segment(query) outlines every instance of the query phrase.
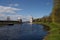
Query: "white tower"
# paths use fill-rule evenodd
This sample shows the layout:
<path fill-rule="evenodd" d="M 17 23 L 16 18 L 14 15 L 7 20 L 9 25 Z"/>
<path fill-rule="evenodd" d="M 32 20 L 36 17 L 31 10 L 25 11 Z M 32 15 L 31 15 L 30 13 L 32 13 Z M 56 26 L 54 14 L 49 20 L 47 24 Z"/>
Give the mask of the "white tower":
<path fill-rule="evenodd" d="M 20 19 L 22 18 L 18 17 L 18 21 L 20 21 Z"/>
<path fill-rule="evenodd" d="M 33 21 L 33 17 L 31 15 L 30 17 L 30 23 L 34 22 Z"/>

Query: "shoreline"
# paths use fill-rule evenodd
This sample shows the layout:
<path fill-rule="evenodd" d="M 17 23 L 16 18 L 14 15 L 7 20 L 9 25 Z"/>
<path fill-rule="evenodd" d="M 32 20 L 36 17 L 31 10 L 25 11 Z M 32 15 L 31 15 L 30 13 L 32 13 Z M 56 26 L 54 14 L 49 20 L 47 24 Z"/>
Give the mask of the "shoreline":
<path fill-rule="evenodd" d="M 21 21 L 0 21 L 0 26 L 11 25 L 17 24 L 21 24 L 23 22 Z"/>
<path fill-rule="evenodd" d="M 51 28 L 48 30 L 48 34 L 45 36 L 43 40 L 60 40 L 60 24 L 54 23 L 45 23 L 35 22 L 37 23 L 33 22 L 36 24 L 40 24 L 44 25 L 46 29 L 47 27 Z M 46 25 L 47 26 L 45 26 L 45 25 Z"/>
<path fill-rule="evenodd" d="M 43 40 L 47 40 L 46 39 L 50 33 L 50 26 L 46 25 L 46 23 L 32 23 L 35 24 L 39 24 L 44 26 L 44 30 L 48 31 L 48 33 L 44 38 Z"/>

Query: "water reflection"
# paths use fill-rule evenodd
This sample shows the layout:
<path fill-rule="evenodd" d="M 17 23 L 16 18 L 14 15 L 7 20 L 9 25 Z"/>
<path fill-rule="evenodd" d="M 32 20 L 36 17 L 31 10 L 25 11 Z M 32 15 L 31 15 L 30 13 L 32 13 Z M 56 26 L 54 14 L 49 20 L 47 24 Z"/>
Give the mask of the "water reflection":
<path fill-rule="evenodd" d="M 34 24 L 25 23 L 23 24 L 17 24 L 10 26 L 6 25 L 8 26 L 0 27 L 0 40 L 42 40 L 47 33 L 48 32 L 43 30 L 43 26 L 42 25 Z"/>

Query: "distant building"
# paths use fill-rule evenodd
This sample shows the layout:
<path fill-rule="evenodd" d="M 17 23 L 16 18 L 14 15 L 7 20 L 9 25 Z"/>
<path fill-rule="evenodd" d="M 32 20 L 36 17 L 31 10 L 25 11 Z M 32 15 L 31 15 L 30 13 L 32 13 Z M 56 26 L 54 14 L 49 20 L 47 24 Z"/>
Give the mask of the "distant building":
<path fill-rule="evenodd" d="M 7 16 L 7 21 L 10 21 L 10 16 Z"/>
<path fill-rule="evenodd" d="M 18 21 L 21 22 L 22 22 L 22 20 L 19 16 L 18 18 Z"/>
<path fill-rule="evenodd" d="M 34 22 L 33 21 L 33 17 L 31 15 L 30 17 L 30 23 Z"/>

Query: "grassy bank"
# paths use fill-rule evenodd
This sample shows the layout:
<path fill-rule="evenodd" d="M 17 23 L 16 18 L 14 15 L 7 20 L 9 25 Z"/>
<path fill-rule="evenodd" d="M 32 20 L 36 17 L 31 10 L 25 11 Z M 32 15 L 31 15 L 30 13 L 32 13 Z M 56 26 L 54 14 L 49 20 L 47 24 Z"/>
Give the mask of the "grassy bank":
<path fill-rule="evenodd" d="M 45 37 L 45 40 L 60 40 L 60 24 L 50 23 L 51 24 L 47 24 L 49 25 L 51 29 L 50 30 L 50 34 Z"/>
<path fill-rule="evenodd" d="M 52 23 L 42 23 L 48 25 L 50 28 L 49 32 L 50 32 L 45 38 L 44 40 L 60 40 L 60 24 Z M 38 24 L 42 24 L 37 22 L 36 22 Z"/>

